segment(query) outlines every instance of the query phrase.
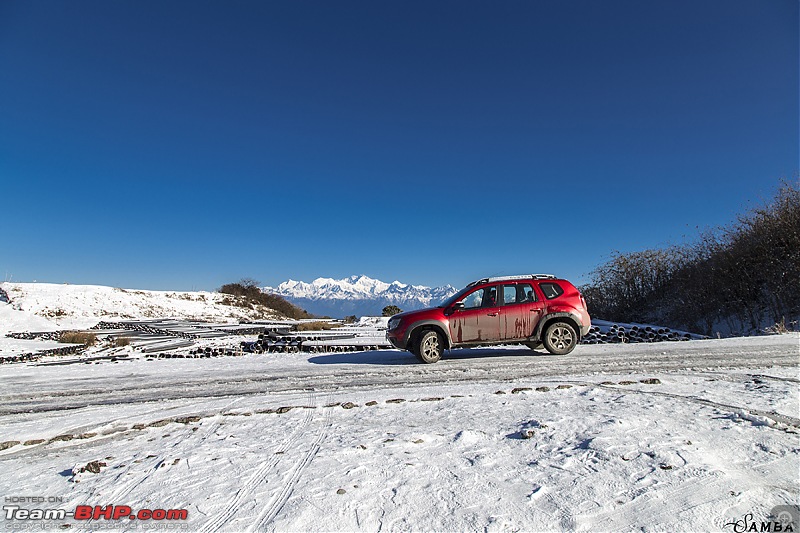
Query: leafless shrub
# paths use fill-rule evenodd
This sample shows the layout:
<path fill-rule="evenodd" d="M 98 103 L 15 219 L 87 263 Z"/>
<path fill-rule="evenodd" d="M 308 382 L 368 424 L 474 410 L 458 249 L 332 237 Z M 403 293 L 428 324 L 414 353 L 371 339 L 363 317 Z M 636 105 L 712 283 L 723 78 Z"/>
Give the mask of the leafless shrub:
<path fill-rule="evenodd" d="M 88 346 L 94 345 L 97 340 L 96 334 L 90 332 L 70 331 L 62 334 L 59 340 L 60 343 L 81 344 Z"/>
<path fill-rule="evenodd" d="M 787 325 L 784 317 L 782 317 L 780 321 L 776 322 L 773 326 L 768 327 L 763 330 L 765 334 L 785 334 L 796 330 L 799 321 L 792 321 Z"/>
<path fill-rule="evenodd" d="M 757 331 L 769 319 L 777 323 L 787 316 L 790 320 L 800 317 L 800 187 L 784 181 L 774 198 L 767 204 L 741 216 L 731 225 L 701 234 L 696 242 L 664 249 L 613 255 L 612 259 L 592 272 L 591 282 L 582 289 L 594 316 L 615 321 L 653 321 L 672 327 L 711 333 L 714 323 L 727 323 L 731 331 Z"/>
<path fill-rule="evenodd" d="M 128 337 L 115 337 L 117 338 L 112 339 L 112 346 L 115 347 L 122 347 L 127 346 L 131 344 L 131 339 Z"/>
<path fill-rule="evenodd" d="M 297 331 L 313 331 L 328 330 L 335 329 L 341 327 L 341 324 L 328 322 L 324 321 L 316 321 L 312 322 L 306 322 L 298 324 L 293 328 Z"/>
<path fill-rule="evenodd" d="M 398 306 L 394 305 L 388 305 L 383 308 L 382 312 L 382 316 L 385 317 L 390 317 L 394 315 L 402 312 L 402 311 Z"/>
<path fill-rule="evenodd" d="M 279 295 L 262 292 L 258 286 L 258 282 L 248 278 L 244 278 L 240 282 L 226 284 L 219 288 L 218 292 L 238 297 L 233 300 L 231 305 L 252 309 L 256 305 L 261 305 L 272 309 L 290 318 L 299 319 L 315 318 L 302 309 L 292 304 Z"/>

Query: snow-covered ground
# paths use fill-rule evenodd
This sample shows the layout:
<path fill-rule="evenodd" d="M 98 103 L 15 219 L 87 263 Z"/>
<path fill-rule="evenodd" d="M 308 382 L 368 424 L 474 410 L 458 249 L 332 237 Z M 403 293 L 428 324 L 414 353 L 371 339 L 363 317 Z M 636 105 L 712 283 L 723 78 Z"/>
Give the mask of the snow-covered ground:
<path fill-rule="evenodd" d="M 134 509 L 187 509 L 189 531 L 408 531 L 559 531 L 728 531 L 747 514 L 764 521 L 776 505 L 797 505 L 800 467 L 799 335 L 654 344 L 579 346 L 570 356 L 549 356 L 522 348 L 455 350 L 436 365 L 420 365 L 410 354 L 393 350 L 330 354 L 270 354 L 208 359 L 103 362 L 66 365 L 17 364 L 0 366 L 0 493 L 7 498 L 40 497 L 62 503 L 16 503 L 22 508 L 74 508 L 79 505 L 127 505 Z M 129 529 L 157 523 L 128 520 L 87 522 L 68 519 L 48 522 L 55 528 L 69 523 L 72 530 Z M 23 525 L 4 517 L 3 528 Z"/>
<path fill-rule="evenodd" d="M 224 304 L 232 297 L 217 292 L 203 292 L 158 291 L 123 289 L 104 286 L 37 283 L 15 283 L 3 282 L 0 286 L 10 297 L 10 303 L 0 303 L 0 334 L 11 331 L 20 331 L 21 327 L 30 331 L 49 331 L 59 329 L 92 327 L 101 320 L 112 320 L 163 318 L 177 318 L 216 321 L 264 318 L 265 309 L 253 310 Z M 16 321 L 23 324 L 14 324 L 5 319 L 15 311 L 22 314 L 16 315 Z M 275 312 L 270 318 L 280 316 Z"/>

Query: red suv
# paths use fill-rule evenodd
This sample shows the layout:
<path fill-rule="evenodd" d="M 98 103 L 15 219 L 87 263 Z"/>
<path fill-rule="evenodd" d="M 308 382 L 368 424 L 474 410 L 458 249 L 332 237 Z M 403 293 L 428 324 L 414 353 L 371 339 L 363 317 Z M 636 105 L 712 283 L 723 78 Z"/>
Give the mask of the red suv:
<path fill-rule="evenodd" d="M 473 282 L 437 307 L 396 314 L 388 322 L 387 340 L 396 347 L 409 350 L 423 363 L 436 363 L 446 349 L 461 347 L 500 344 L 523 344 L 534 350 L 542 345 L 551 353 L 559 355 L 571 352 L 582 337 L 589 331 L 591 324 L 585 301 L 579 291 L 569 282 L 551 275 L 536 274 L 487 278 Z"/>

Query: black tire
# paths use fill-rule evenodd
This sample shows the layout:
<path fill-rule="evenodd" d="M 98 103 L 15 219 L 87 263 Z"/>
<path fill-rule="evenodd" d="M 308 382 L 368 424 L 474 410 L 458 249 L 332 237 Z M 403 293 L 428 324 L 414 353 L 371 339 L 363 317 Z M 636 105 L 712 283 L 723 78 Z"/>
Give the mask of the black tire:
<path fill-rule="evenodd" d="M 555 355 L 564 355 L 569 353 L 574 349 L 577 344 L 577 335 L 573 326 L 566 322 L 559 321 L 551 324 L 546 328 L 542 341 L 548 352 Z"/>
<path fill-rule="evenodd" d="M 440 360 L 444 347 L 444 343 L 440 334 L 433 330 L 427 330 L 420 335 L 416 344 L 415 354 L 423 363 L 430 364 L 435 363 Z"/>
<path fill-rule="evenodd" d="M 423 363 L 425 362 L 420 355 L 419 348 L 418 340 L 417 335 L 410 340 L 408 345 L 407 350 L 415 356 L 419 361 Z"/>

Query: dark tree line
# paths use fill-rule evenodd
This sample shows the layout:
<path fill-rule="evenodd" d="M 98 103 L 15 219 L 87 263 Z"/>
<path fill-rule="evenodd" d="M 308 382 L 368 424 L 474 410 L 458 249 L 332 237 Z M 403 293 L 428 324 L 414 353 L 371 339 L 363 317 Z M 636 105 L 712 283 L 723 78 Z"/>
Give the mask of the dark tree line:
<path fill-rule="evenodd" d="M 800 317 L 800 187 L 784 182 L 775 196 L 766 206 L 754 209 L 729 226 L 702 234 L 695 243 L 655 250 L 613 254 L 611 260 L 594 270 L 589 284 L 581 288 L 593 317 L 622 322 L 652 322 L 679 329 L 686 329 L 711 335 L 720 329 L 733 333 L 753 333 L 770 324 L 796 322 Z"/>
<path fill-rule="evenodd" d="M 228 283 L 219 288 L 218 292 L 231 295 L 240 298 L 241 303 L 247 306 L 262 305 L 275 310 L 289 318 L 296 319 L 305 319 L 314 317 L 302 309 L 289 302 L 280 295 L 265 293 L 258 286 L 258 281 L 246 278 L 237 283 Z"/>

